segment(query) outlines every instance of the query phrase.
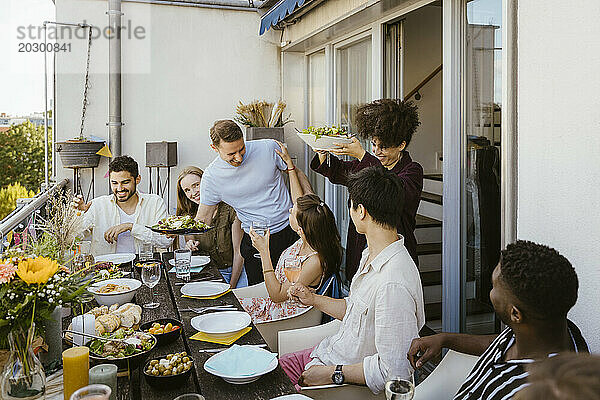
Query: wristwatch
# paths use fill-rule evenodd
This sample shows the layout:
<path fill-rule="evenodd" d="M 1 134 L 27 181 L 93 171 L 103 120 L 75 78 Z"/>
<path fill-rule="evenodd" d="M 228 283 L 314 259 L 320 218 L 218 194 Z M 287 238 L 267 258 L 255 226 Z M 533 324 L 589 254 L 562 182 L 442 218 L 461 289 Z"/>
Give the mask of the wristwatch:
<path fill-rule="evenodd" d="M 334 384 L 338 385 L 342 385 L 344 383 L 345 379 L 344 375 L 342 371 L 342 365 L 337 365 L 335 370 L 332 376 L 332 380 Z"/>

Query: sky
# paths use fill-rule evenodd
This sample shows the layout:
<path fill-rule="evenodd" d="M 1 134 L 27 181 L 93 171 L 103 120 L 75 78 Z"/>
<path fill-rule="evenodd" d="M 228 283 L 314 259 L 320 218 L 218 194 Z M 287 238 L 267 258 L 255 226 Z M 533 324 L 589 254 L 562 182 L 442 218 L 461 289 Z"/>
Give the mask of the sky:
<path fill-rule="evenodd" d="M 44 39 L 32 38 L 18 39 L 18 26 L 41 26 L 45 20 L 53 21 L 55 17 L 54 5 L 52 0 L 0 0 L 0 63 L 0 113 L 4 112 L 13 116 L 24 115 L 44 110 L 44 54 L 40 52 L 19 52 L 19 46 L 24 46 L 24 43 L 43 43 Z M 50 52 L 48 60 L 52 59 Z"/>

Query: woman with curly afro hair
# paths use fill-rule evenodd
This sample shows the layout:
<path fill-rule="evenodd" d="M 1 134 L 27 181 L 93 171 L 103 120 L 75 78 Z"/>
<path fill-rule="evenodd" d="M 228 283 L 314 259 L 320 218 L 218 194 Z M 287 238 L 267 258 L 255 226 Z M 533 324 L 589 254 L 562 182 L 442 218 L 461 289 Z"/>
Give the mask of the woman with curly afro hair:
<path fill-rule="evenodd" d="M 347 186 L 348 175 L 370 166 L 381 165 L 396 174 L 404 184 L 405 192 L 405 205 L 398 231 L 404 238 L 404 244 L 414 261 L 418 266 L 417 245 L 414 233 L 416 222 L 416 214 L 423 186 L 423 167 L 413 160 L 406 149 L 420 123 L 416 106 L 411 102 L 389 99 L 381 99 L 361 106 L 357 109 L 356 122 L 356 132 L 361 138 L 371 141 L 373 154 L 367 153 L 358 140 L 354 138 L 351 143 L 337 145 L 336 149 L 328 151 L 337 156 L 347 155 L 353 157 L 353 161 L 344 161 L 334 156 L 330 156 L 327 162 L 327 151 L 318 151 L 310 165 L 313 170 L 329 179 L 331 183 Z M 346 276 L 350 281 L 357 270 L 366 241 L 365 236 L 357 233 L 354 224 L 350 220 L 347 235 Z"/>

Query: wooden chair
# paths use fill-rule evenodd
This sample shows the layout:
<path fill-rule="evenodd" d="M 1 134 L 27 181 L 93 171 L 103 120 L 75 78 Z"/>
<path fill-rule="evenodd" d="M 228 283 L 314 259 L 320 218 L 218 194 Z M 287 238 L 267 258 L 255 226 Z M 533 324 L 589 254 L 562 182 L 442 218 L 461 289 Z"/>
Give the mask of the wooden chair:
<path fill-rule="evenodd" d="M 280 356 L 289 353 L 298 351 L 312 347 L 316 345 L 326 337 L 337 333 L 342 322 L 337 319 L 325 324 L 306 328 L 284 331 L 280 331 L 278 335 L 278 352 Z M 340 400 L 385 399 L 385 394 L 383 391 L 378 395 L 374 395 L 368 387 L 356 385 L 332 385 L 313 386 L 302 388 L 303 393 L 313 399 Z"/>
<path fill-rule="evenodd" d="M 477 361 L 479 357 L 457 352 L 449 349 L 447 353 L 443 358 L 441 362 L 429 376 L 415 388 L 415 394 L 413 400 L 451 400 L 458 390 Z"/>

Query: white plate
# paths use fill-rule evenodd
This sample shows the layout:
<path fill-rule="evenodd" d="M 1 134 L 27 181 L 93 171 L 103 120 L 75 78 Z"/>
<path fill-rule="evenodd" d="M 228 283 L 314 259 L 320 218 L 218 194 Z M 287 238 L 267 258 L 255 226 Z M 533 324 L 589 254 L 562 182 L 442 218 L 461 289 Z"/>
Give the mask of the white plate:
<path fill-rule="evenodd" d="M 210 257 L 208 256 L 192 256 L 190 266 L 191 268 L 205 265 L 209 263 L 210 263 Z M 169 264 L 173 266 L 175 266 L 175 260 L 174 258 L 169 260 Z"/>
<path fill-rule="evenodd" d="M 311 398 L 301 394 L 299 394 L 295 393 L 297 394 L 292 394 L 280 396 L 277 397 L 270 400 L 311 400 Z"/>
<path fill-rule="evenodd" d="M 352 139 L 340 137 L 323 136 L 317 139 L 314 134 L 306 134 L 297 132 L 297 135 L 306 143 L 315 150 L 329 150 L 334 148 L 335 143 L 343 144 L 352 142 Z"/>
<path fill-rule="evenodd" d="M 216 376 L 223 378 L 226 382 L 234 384 L 245 384 L 253 382 L 257 380 L 264 375 L 276 369 L 278 365 L 278 360 L 276 356 L 271 363 L 267 367 L 264 371 L 252 375 L 241 377 L 224 375 L 212 370 L 206 368 L 206 364 L 211 358 L 219 356 L 219 352 L 207 360 L 205 363 L 204 369 L 208 372 Z M 266 350 L 259 348 L 259 350 L 267 352 Z"/>
<path fill-rule="evenodd" d="M 96 256 L 94 256 L 95 262 L 110 262 L 116 265 L 127 263 L 132 261 L 135 259 L 136 255 L 132 253 L 116 253 L 112 254 L 107 254 Z"/>
<path fill-rule="evenodd" d="M 225 336 L 239 331 L 247 327 L 251 322 L 251 316 L 245 312 L 239 311 L 224 311 L 222 312 L 217 312 L 196 316 L 191 319 L 191 324 L 194 329 L 207 334 Z"/>
<path fill-rule="evenodd" d="M 192 282 L 184 285 L 181 289 L 181 294 L 194 297 L 211 297 L 216 296 L 225 292 L 230 289 L 230 285 L 226 283 L 220 282 Z"/>

